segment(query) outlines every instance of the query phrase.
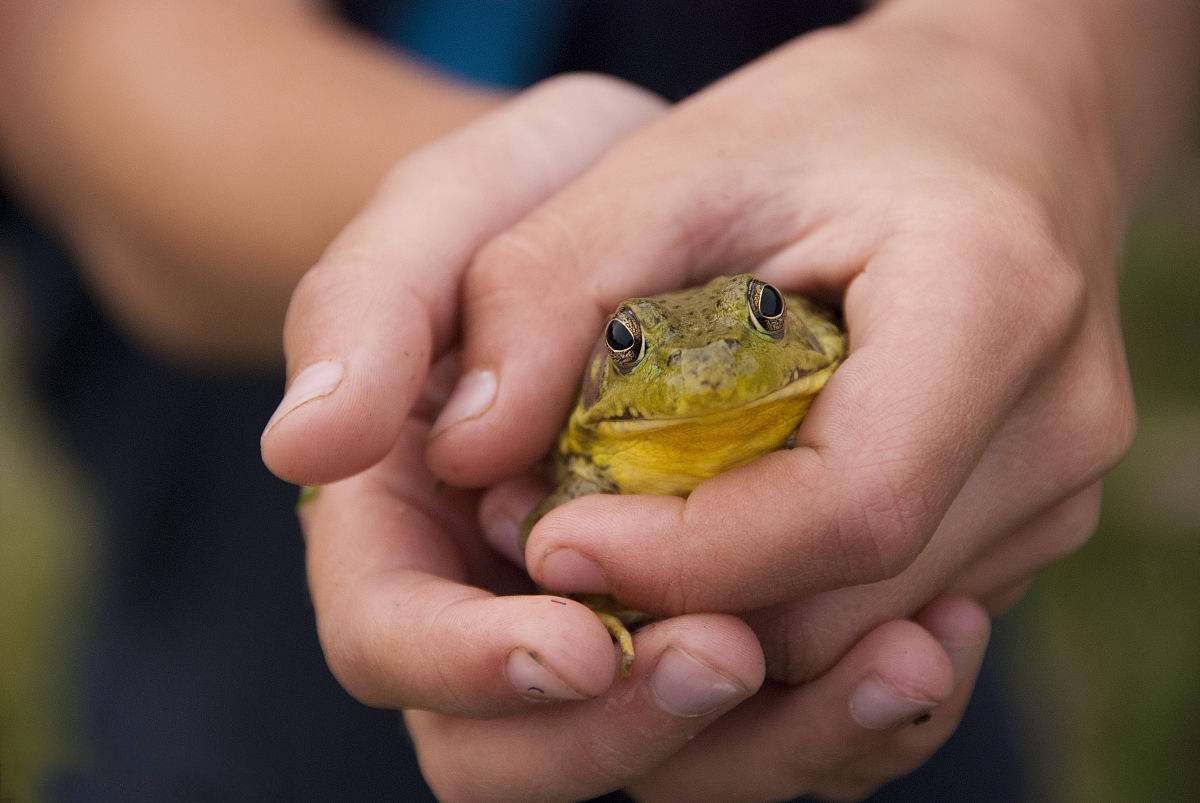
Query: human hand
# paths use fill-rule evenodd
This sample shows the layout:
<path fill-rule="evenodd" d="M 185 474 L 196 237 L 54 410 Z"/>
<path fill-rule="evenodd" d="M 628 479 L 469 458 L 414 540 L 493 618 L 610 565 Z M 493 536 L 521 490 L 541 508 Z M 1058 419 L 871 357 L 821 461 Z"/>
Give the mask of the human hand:
<path fill-rule="evenodd" d="M 428 780 L 443 797 L 579 797 L 631 785 L 646 797 L 689 790 L 785 796 L 807 790 L 838 794 L 869 789 L 921 762 L 954 730 L 987 643 L 987 617 L 967 599 L 946 598 L 911 621 L 889 622 L 871 633 L 824 677 L 801 689 L 769 688 L 699 737 L 709 724 L 757 691 L 763 676 L 763 656 L 748 626 L 729 615 L 693 614 L 657 623 L 636 635 L 639 658 L 633 679 L 613 686 L 616 662 L 610 640 L 591 612 L 574 602 L 543 596 L 492 596 L 532 590 L 527 578 L 485 545 L 477 530 L 476 494 L 438 486 L 419 456 L 429 425 L 458 369 L 453 346 L 460 277 L 476 247 L 577 172 L 608 143 L 658 110 L 644 94 L 592 78 L 553 81 L 398 167 L 376 198 L 298 288 L 288 316 L 289 393 L 263 436 L 264 458 L 275 472 L 296 482 L 331 483 L 300 510 L 306 535 L 309 577 L 322 645 L 334 674 L 351 693 L 368 704 L 411 709 L 405 714 Z M 896 727 L 927 714 L 933 719 L 919 728 Z"/>
<path fill-rule="evenodd" d="M 707 481 L 687 498 L 588 495 L 554 510 L 534 527 L 524 555 L 537 582 L 556 591 L 610 592 L 629 606 L 669 616 L 692 611 L 747 611 L 767 654 L 769 677 L 793 682 L 818 676 L 879 623 L 909 615 L 949 588 L 978 595 L 996 612 L 1012 603 L 1037 569 L 1081 544 L 1096 525 L 1100 476 L 1122 456 L 1133 434 L 1133 409 L 1114 299 L 1119 194 L 1097 99 L 1068 93 L 1076 84 L 1028 67 L 940 25 L 884 14 L 849 28 L 805 38 L 732 75 L 617 146 L 605 159 L 484 249 L 465 278 L 464 378 L 435 426 L 427 457 L 436 474 L 455 485 L 490 485 L 526 468 L 548 450 L 577 389 L 578 371 L 611 309 L 624 298 L 698 283 L 715 274 L 747 271 L 784 288 L 843 300 L 851 353 L 818 398 L 797 436 L 797 446 Z M 484 526 L 497 548 L 514 555 L 518 522 L 545 490 L 523 477 L 498 486 L 483 502 Z M 553 575 L 546 556 L 566 547 L 595 562 L 600 572 Z M 1082 108 L 1076 119 L 1060 116 L 1070 102 Z"/>

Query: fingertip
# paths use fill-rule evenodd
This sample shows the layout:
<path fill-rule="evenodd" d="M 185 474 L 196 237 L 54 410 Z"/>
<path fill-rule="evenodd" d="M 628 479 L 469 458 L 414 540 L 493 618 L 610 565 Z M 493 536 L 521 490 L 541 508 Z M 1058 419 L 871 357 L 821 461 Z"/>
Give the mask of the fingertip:
<path fill-rule="evenodd" d="M 990 636 L 991 620 L 986 610 L 972 598 L 956 594 L 946 594 L 937 598 L 918 615 L 916 621 L 936 639 L 948 655 L 952 666 L 955 684 L 973 675 L 982 660 Z"/>
<path fill-rule="evenodd" d="M 354 365 L 345 366 L 345 360 L 321 360 L 299 372 L 295 381 L 291 383 L 278 410 L 267 425 L 260 439 L 261 458 L 272 473 L 286 481 L 303 485 L 326 484 L 357 474 L 382 460 L 395 442 L 404 418 L 393 410 L 406 408 L 412 401 L 402 389 L 389 395 L 389 382 L 364 381 Z M 334 385 L 320 392 L 293 393 L 309 371 L 331 373 L 325 366 L 337 365 L 342 374 Z M 396 408 L 384 410 L 378 402 L 379 397 L 393 395 Z"/>
<path fill-rule="evenodd" d="M 652 623 L 642 628 L 635 635 L 635 644 L 639 652 L 659 653 L 660 657 L 671 649 L 678 650 L 700 665 L 709 669 L 728 679 L 738 687 L 738 699 L 749 698 L 760 689 L 765 679 L 765 659 L 757 638 L 749 626 L 738 617 L 726 614 L 687 614 Z M 643 661 L 636 672 L 652 671 L 647 662 Z"/>
<path fill-rule="evenodd" d="M 480 500 L 479 511 L 480 527 L 489 545 L 520 568 L 525 569 L 525 558 L 519 544 L 521 529 L 529 514 L 548 493 L 544 483 L 532 476 L 522 476 L 502 483 L 488 490 Z"/>
<path fill-rule="evenodd" d="M 388 301 L 367 297 L 344 266 L 332 264 L 311 271 L 294 295 L 284 335 L 290 376 L 284 398 L 266 426 L 260 442 L 264 462 L 278 477 L 297 484 L 325 484 L 356 474 L 379 462 L 392 447 L 411 408 L 420 396 L 431 360 L 433 335 L 424 303 L 405 290 L 392 288 L 376 291 Z"/>
<path fill-rule="evenodd" d="M 454 393 L 435 426 L 427 457 L 434 472 L 451 484 L 474 487 L 489 484 L 523 470 L 550 451 L 578 394 L 587 356 L 597 342 L 602 319 L 598 302 L 570 276 L 569 265 L 576 259 L 556 217 L 534 212 L 513 228 L 492 239 L 476 255 L 463 280 L 464 326 L 463 353 L 466 369 Z"/>
<path fill-rule="evenodd" d="M 502 372 L 489 368 L 468 369 L 461 377 L 433 427 L 426 450 L 426 461 L 435 475 L 450 484 L 460 487 L 484 487 L 527 469 L 550 452 L 568 414 L 569 396 L 553 393 L 546 378 L 554 369 L 547 368 L 538 378 L 521 379 L 511 377 L 512 372 L 507 366 Z"/>
<path fill-rule="evenodd" d="M 872 730 L 884 730 L 922 716 L 949 698 L 954 688 L 954 671 L 950 657 L 936 639 L 920 625 L 906 620 L 897 620 L 880 626 L 861 641 L 851 654 L 851 660 L 858 665 L 858 672 L 861 678 L 855 685 L 848 702 L 851 716 L 860 726 Z"/>
<path fill-rule="evenodd" d="M 756 638 L 747 625 L 735 617 L 721 614 L 691 614 L 653 623 L 640 629 L 634 637 L 636 655 L 629 684 L 645 687 L 656 709 L 676 722 L 693 720 L 702 721 L 716 717 L 754 695 L 761 686 L 765 675 L 765 661 Z"/>
<path fill-rule="evenodd" d="M 990 634 L 991 621 L 985 609 L 972 598 L 961 594 L 944 594 L 937 598 L 923 609 L 915 620 L 941 642 L 948 640 L 955 641 L 980 641 L 986 639 Z"/>
<path fill-rule="evenodd" d="M 640 609 L 663 614 L 685 613 L 689 604 L 697 604 L 710 609 L 710 598 L 700 596 L 712 588 L 693 588 L 690 577 L 685 585 L 672 560 L 678 555 L 661 553 L 663 534 L 677 531 L 683 502 L 679 498 L 642 495 L 593 494 L 577 498 L 551 511 L 539 521 L 531 533 L 525 554 L 531 576 L 544 587 L 565 593 L 612 593 L 624 602 Z M 595 567 L 594 571 L 583 571 L 581 560 L 550 560 L 551 555 L 578 555 Z M 654 560 L 646 560 L 649 550 L 657 553 Z M 597 577 L 605 587 L 595 587 Z"/>
<path fill-rule="evenodd" d="M 498 598 L 502 605 L 508 605 L 514 633 L 520 649 L 529 653 L 530 660 L 523 663 L 538 665 L 547 669 L 579 695 L 560 699 L 581 699 L 597 697 L 607 691 L 616 679 L 617 665 L 613 644 L 606 630 L 593 611 L 574 601 L 551 595 L 533 595 L 524 597 Z M 520 685 L 520 678 L 514 681 L 510 654 L 505 672 L 518 692 L 529 699 L 539 699 L 536 694 L 530 696 L 527 686 Z"/>

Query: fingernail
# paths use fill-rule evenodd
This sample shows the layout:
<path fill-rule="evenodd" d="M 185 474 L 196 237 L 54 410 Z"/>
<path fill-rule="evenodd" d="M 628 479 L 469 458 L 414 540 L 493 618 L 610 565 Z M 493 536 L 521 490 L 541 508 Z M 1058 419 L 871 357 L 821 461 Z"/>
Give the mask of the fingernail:
<path fill-rule="evenodd" d="M 334 392 L 342 380 L 344 373 L 343 365 L 337 360 L 324 360 L 312 364 L 301 371 L 294 377 L 278 407 L 269 420 L 263 432 L 268 431 L 287 415 L 308 401 L 327 396 Z"/>
<path fill-rule="evenodd" d="M 609 592 L 609 584 L 597 564 L 570 548 L 558 548 L 549 553 L 543 560 L 540 575 L 542 584 L 556 591 L 567 593 L 596 593 L 601 594 Z"/>
<path fill-rule="evenodd" d="M 496 396 L 497 382 L 495 374 L 489 370 L 472 370 L 461 378 L 439 416 L 431 432 L 432 437 L 459 423 L 481 416 L 490 408 Z"/>
<path fill-rule="evenodd" d="M 537 654 L 524 648 L 518 648 L 511 651 L 506 662 L 506 675 L 511 685 L 523 696 L 532 700 L 577 700 L 584 699 L 584 695 L 580 694 L 568 685 L 543 663 Z"/>
<path fill-rule="evenodd" d="M 679 648 L 670 647 L 661 655 L 650 681 L 653 696 L 661 709 L 674 716 L 688 718 L 706 715 L 725 707 L 739 699 L 748 696 L 747 690 L 740 684 L 693 657 Z"/>
<path fill-rule="evenodd" d="M 886 730 L 896 726 L 903 722 L 911 721 L 933 708 L 936 704 L 930 701 L 912 699 L 899 694 L 876 675 L 871 675 L 859 684 L 849 698 L 849 707 L 852 718 L 862 727 L 872 730 Z"/>

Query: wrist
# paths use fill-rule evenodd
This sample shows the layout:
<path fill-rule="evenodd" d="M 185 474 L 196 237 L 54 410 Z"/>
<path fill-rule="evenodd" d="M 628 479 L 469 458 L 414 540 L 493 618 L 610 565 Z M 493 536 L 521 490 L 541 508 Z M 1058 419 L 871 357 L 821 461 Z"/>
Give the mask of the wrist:
<path fill-rule="evenodd" d="M 1126 169 L 1121 163 L 1115 107 L 1105 85 L 1105 67 L 1071 3 L 1056 7 L 1053 14 L 1020 1 L 980 4 L 916 0 L 896 0 L 863 19 L 847 31 L 884 60 L 877 69 L 892 70 L 897 62 L 909 63 L 908 82 L 924 82 L 925 113 L 948 132 L 974 166 L 982 168 L 991 179 L 1029 199 L 1062 244 L 1084 263 L 1111 263 L 1132 195 Z"/>
<path fill-rule="evenodd" d="M 1042 94 L 1066 130 L 1068 126 L 1112 175 L 1119 211 L 1123 213 L 1152 176 L 1154 167 L 1171 148 L 1184 142 L 1200 87 L 1200 6 L 1192 0 L 1064 0 L 1049 4 L 1033 0 L 997 0 L 987 3 L 962 3 L 955 0 L 891 0 L 863 19 L 864 27 L 936 29 L 959 39 L 981 55 L 988 55 L 1023 76 L 1032 94 Z"/>

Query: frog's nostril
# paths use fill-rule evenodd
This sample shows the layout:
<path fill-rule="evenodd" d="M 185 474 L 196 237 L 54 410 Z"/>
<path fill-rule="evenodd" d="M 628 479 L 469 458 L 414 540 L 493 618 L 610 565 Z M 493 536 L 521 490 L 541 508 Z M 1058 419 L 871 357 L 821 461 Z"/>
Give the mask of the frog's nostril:
<path fill-rule="evenodd" d="M 740 341 L 734 338 L 724 338 L 723 342 L 729 347 L 733 349 L 739 348 L 741 344 Z"/>
<path fill-rule="evenodd" d="M 673 365 L 682 356 L 682 352 L 678 349 L 670 351 L 667 357 L 667 365 Z"/>

